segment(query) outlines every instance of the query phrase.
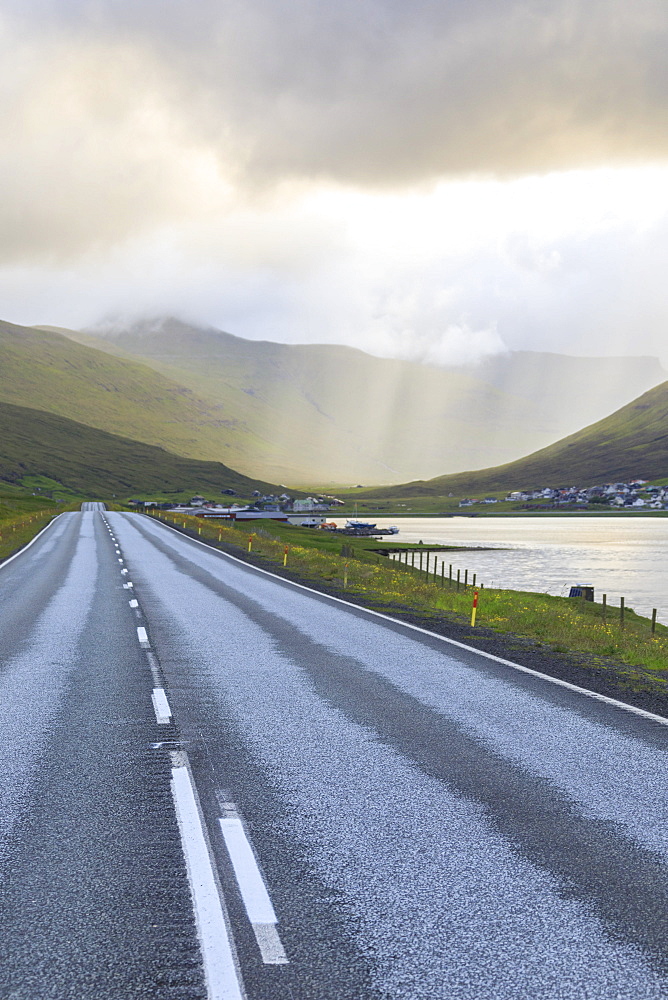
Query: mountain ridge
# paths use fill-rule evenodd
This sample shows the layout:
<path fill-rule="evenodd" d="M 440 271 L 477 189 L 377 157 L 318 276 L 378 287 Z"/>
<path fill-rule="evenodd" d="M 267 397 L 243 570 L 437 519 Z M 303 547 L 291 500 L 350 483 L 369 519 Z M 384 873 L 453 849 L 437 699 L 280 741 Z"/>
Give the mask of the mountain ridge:
<path fill-rule="evenodd" d="M 656 358 L 582 358 L 527 352 L 489 360 L 478 368 L 445 369 L 412 361 L 373 357 L 358 349 L 340 345 L 279 344 L 269 340 L 252 342 L 212 327 L 195 327 L 180 320 L 162 317 L 115 328 L 108 324 L 96 340 L 103 350 L 139 361 L 176 383 L 184 385 L 208 405 L 224 406 L 237 423 L 225 431 L 225 462 L 245 472 L 261 473 L 266 478 L 293 483 L 398 482 L 440 474 L 444 468 L 456 471 L 501 464 L 534 451 L 607 414 L 666 377 Z M 576 384 L 573 401 L 566 402 L 568 382 Z M 522 387 L 519 370 L 534 371 Z M 71 335 L 92 342 L 94 331 Z M 559 369 L 553 378 L 549 368 Z"/>
<path fill-rule="evenodd" d="M 460 495 L 478 492 L 568 486 L 585 487 L 636 478 L 653 479 L 668 479 L 668 380 L 602 419 L 560 441 L 514 462 L 495 467 L 436 477 L 430 480 L 407 483 L 386 489 L 359 492 L 359 497 L 382 498 L 389 496 Z"/>

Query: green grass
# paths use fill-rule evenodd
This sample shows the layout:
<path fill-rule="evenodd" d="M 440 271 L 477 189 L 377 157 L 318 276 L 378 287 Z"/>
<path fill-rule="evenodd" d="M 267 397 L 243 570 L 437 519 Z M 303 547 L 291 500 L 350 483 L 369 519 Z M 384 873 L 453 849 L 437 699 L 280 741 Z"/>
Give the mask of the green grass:
<path fill-rule="evenodd" d="M 21 487 L 3 485 L 0 491 L 0 562 L 12 555 L 25 545 L 55 517 L 65 510 L 79 509 L 80 500 L 74 500 L 67 505 L 39 496 L 33 496 Z"/>
<path fill-rule="evenodd" d="M 301 578 L 325 581 L 347 589 L 379 608 L 407 607 L 426 617 L 440 617 L 466 624 L 471 620 L 472 589 L 457 588 L 440 578 L 435 580 L 372 552 L 365 544 L 356 544 L 353 558 L 340 556 L 340 538 L 321 538 L 319 532 L 302 533 L 266 521 L 262 527 L 205 522 L 201 518 L 185 516 L 178 519 L 178 525 L 196 531 L 203 540 L 220 541 L 246 549 L 250 535 L 252 551 L 281 566 L 287 544 L 287 568 Z M 657 624 L 655 634 L 651 634 L 650 621 L 627 609 L 624 629 L 619 626 L 619 609 L 608 607 L 605 619 L 602 604 L 521 591 L 485 589 L 480 591 L 477 624 L 489 630 L 512 635 L 556 651 L 566 651 L 586 656 L 606 670 L 606 660 L 649 671 L 658 685 L 665 686 L 668 675 L 668 628 Z M 177 518 L 166 512 L 160 516 L 168 524 L 177 522 Z"/>
<path fill-rule="evenodd" d="M 0 322 L 0 366 L 3 376 L 0 386 L 0 401 L 52 413 L 97 429 L 164 448 L 174 453 L 202 460 L 225 462 L 227 451 L 225 444 L 227 424 L 234 424 L 234 413 L 219 401 L 203 401 L 181 383 L 172 381 L 135 359 L 115 357 L 101 350 L 77 343 L 58 333 Z"/>
<path fill-rule="evenodd" d="M 18 485 L 25 484 L 64 496 L 106 500 L 123 499 L 142 493 L 150 495 L 157 493 L 174 498 L 200 492 L 220 498 L 222 488 L 234 488 L 240 497 L 248 497 L 254 489 L 276 493 L 277 486 L 245 477 L 221 464 L 182 458 L 162 449 L 107 433 L 43 411 L 0 403 L 0 480 Z"/>

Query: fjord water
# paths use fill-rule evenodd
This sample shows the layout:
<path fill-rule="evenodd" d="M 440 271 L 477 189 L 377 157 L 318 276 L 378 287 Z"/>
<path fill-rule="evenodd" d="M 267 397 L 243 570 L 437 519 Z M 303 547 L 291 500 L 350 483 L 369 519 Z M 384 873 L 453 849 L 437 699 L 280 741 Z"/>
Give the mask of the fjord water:
<path fill-rule="evenodd" d="M 668 518 L 622 517 L 554 517 L 480 518 L 462 517 L 440 518 L 374 518 L 379 528 L 397 524 L 400 529 L 397 541 L 474 547 L 469 551 L 444 553 L 444 561 L 453 565 L 453 571 L 468 569 L 484 586 L 533 591 L 567 596 L 571 585 L 581 583 L 594 585 L 597 602 L 605 592 L 609 603 L 617 606 L 622 595 L 627 606 L 643 615 L 651 615 L 652 608 L 658 608 L 658 619 L 668 625 Z M 495 546 L 495 551 L 482 551 L 476 547 Z"/>

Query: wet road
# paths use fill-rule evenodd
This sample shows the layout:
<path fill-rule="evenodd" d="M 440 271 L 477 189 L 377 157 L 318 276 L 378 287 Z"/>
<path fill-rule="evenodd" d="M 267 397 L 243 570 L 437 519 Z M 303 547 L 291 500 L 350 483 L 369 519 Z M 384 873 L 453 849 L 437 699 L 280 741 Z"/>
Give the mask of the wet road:
<path fill-rule="evenodd" d="M 0 568 L 0 706 L 5 742 L 0 781 L 0 859 L 2 920 L 0 997 L 15 1000 L 132 1000 L 140 998 L 287 1000 L 656 1000 L 668 996 L 668 862 L 666 752 L 668 729 L 660 721 L 569 690 L 468 650 L 275 579 L 138 515 L 89 510 L 60 516 L 25 552 Z"/>

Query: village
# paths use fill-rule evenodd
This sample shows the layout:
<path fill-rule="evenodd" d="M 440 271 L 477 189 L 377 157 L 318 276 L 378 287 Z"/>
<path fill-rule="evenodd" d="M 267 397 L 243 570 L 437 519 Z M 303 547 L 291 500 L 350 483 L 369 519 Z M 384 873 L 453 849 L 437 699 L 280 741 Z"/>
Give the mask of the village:
<path fill-rule="evenodd" d="M 589 509 L 593 507 L 607 507 L 624 510 L 635 510 L 643 508 L 659 510 L 668 510 L 668 487 L 649 484 L 647 480 L 635 479 L 628 482 L 619 482 L 593 486 L 584 488 L 573 486 L 566 488 L 557 488 L 545 487 L 528 491 L 514 491 L 507 494 L 503 502 L 519 503 L 524 505 L 522 509 L 533 510 L 540 509 L 547 510 L 568 507 L 575 509 Z M 489 496 L 482 499 L 472 498 L 464 498 L 457 505 L 461 508 L 470 507 L 476 504 L 495 504 L 502 501 L 497 497 Z"/>
<path fill-rule="evenodd" d="M 252 495 L 250 504 L 242 504 L 234 502 L 223 504 L 208 500 L 200 495 L 195 495 L 185 504 L 178 504 L 149 500 L 130 500 L 129 505 L 139 508 L 168 510 L 174 513 L 195 514 L 200 517 L 239 521 L 264 519 L 277 520 L 301 526 L 312 527 L 320 526 L 326 519 L 327 514 L 334 508 L 345 505 L 345 501 L 332 496 L 320 495 L 296 499 L 285 493 L 278 495 L 270 494 L 264 495 L 257 489 Z M 234 490 L 226 489 L 222 493 L 231 496 L 237 495 Z"/>

